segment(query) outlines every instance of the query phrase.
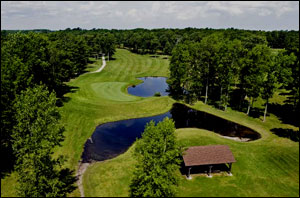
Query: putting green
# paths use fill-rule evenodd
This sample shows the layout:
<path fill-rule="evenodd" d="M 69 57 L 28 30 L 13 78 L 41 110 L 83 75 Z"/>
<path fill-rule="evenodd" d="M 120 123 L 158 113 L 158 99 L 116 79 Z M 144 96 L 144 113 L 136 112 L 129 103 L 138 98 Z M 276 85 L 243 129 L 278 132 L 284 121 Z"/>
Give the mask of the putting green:
<path fill-rule="evenodd" d="M 124 82 L 103 82 L 101 83 L 95 83 L 91 84 L 91 87 L 97 97 L 102 98 L 107 100 L 118 101 L 132 101 L 141 100 L 141 98 L 136 96 L 131 95 L 127 93 L 122 92 L 122 90 L 126 90 L 128 83 Z"/>

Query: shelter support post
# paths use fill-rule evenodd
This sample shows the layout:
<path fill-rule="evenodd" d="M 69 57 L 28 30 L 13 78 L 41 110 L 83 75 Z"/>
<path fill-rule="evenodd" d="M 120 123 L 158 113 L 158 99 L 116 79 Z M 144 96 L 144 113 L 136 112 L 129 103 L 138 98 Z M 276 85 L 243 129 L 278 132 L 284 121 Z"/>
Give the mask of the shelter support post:
<path fill-rule="evenodd" d="M 210 165 L 209 168 L 208 177 L 212 177 L 211 172 L 211 170 L 213 166 Z"/>
<path fill-rule="evenodd" d="M 192 167 L 188 167 L 188 175 L 187 179 L 192 179 L 191 174 L 190 176 L 190 171 Z"/>
<path fill-rule="evenodd" d="M 232 166 L 232 163 L 229 163 L 229 171 L 228 172 L 229 176 L 232 176 L 231 170 Z"/>

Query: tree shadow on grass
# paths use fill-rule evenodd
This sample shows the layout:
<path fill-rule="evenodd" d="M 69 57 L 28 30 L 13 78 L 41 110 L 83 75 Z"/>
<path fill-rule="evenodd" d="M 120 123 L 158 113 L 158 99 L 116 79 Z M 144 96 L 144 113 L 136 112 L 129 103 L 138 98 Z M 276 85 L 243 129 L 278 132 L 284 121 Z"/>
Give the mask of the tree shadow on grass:
<path fill-rule="evenodd" d="M 276 136 L 287 138 L 295 142 L 299 142 L 299 130 L 297 131 L 295 131 L 291 129 L 276 128 L 272 128 L 274 129 L 271 129 L 272 133 L 278 135 Z"/>
<path fill-rule="evenodd" d="M 109 57 L 109 61 L 112 61 L 117 59 L 113 57 Z M 108 62 L 108 59 L 107 60 Z"/>
<path fill-rule="evenodd" d="M 1 163 L 1 179 L 5 178 L 4 177 L 12 172 L 14 168 L 15 160 L 16 160 L 12 150 L 11 146 L 9 146 L 5 147 L 1 145 L 1 157 L 4 162 Z"/>
<path fill-rule="evenodd" d="M 259 117 L 264 115 L 264 109 L 262 109 L 255 107 L 253 107 L 250 109 L 249 116 L 255 118 L 259 118 Z"/>
<path fill-rule="evenodd" d="M 223 106 L 220 102 L 221 101 L 208 100 L 207 104 L 211 105 L 212 106 L 217 109 L 222 110 L 224 111 L 224 107 Z"/>
<path fill-rule="evenodd" d="M 73 170 L 68 169 L 70 168 L 65 168 L 61 170 L 60 169 L 59 176 L 59 181 L 62 183 L 61 190 L 63 193 L 64 194 L 68 194 L 72 192 L 77 188 L 75 184 L 75 183 L 78 179 L 78 177 L 75 177 L 74 174 L 75 174 Z"/>
<path fill-rule="evenodd" d="M 72 77 L 72 78 L 76 78 L 83 74 L 90 72 L 86 69 L 89 67 L 84 67 L 86 68 L 82 71 L 78 73 L 77 73 L 73 76 Z"/>
<path fill-rule="evenodd" d="M 159 55 L 151 55 L 148 57 L 155 58 L 159 58 Z"/>
<path fill-rule="evenodd" d="M 72 98 L 68 97 L 63 96 L 67 93 L 74 93 L 79 90 L 79 87 L 75 86 L 71 86 L 63 84 L 62 86 L 57 93 L 57 99 L 58 97 L 56 104 L 58 107 L 62 107 L 64 103 L 66 103 L 70 101 L 71 99 Z"/>
<path fill-rule="evenodd" d="M 66 97 L 62 96 L 63 97 L 58 98 L 56 102 L 56 106 L 61 107 L 63 106 L 63 104 L 68 102 L 72 99 L 70 97 Z"/>
<path fill-rule="evenodd" d="M 85 71 L 89 72 L 86 70 L 89 69 L 96 67 L 95 66 L 89 65 L 87 67 L 86 65 Z"/>
<path fill-rule="evenodd" d="M 87 62 L 87 64 L 92 64 L 96 62 L 96 60 L 97 60 L 99 59 L 91 60 L 89 59 Z M 87 66 L 88 68 L 88 65 Z"/>
<path fill-rule="evenodd" d="M 286 124 L 290 124 L 296 126 L 296 127 L 300 127 L 299 116 L 299 111 L 295 110 L 293 106 L 294 105 L 288 104 L 281 105 L 279 104 L 272 104 L 272 103 L 268 105 L 268 112 L 273 114 L 277 116 L 282 122 Z"/>

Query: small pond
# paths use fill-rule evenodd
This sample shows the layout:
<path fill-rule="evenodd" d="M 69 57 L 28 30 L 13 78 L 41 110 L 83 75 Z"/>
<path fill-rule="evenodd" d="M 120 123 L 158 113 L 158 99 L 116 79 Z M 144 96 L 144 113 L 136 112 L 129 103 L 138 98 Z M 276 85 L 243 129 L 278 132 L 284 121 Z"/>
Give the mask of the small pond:
<path fill-rule="evenodd" d="M 85 144 L 84 151 L 82 155 L 82 162 L 89 162 L 93 160 L 100 161 L 113 158 L 126 151 L 138 137 L 140 138 L 145 126 L 149 121 L 154 120 L 156 123 L 163 120 L 166 117 L 172 118 L 175 122 L 175 128 L 181 128 L 192 127 L 206 129 L 227 137 L 233 137 L 241 139 L 242 138 L 247 141 L 255 140 L 260 138 L 260 134 L 244 126 L 238 124 L 215 116 L 210 114 L 192 109 L 182 104 L 175 103 L 169 112 L 159 115 L 148 117 L 110 122 L 98 126 L 90 138 Z"/>
<path fill-rule="evenodd" d="M 169 93 L 165 91 L 168 89 L 168 85 L 166 82 L 167 78 L 163 77 L 143 77 L 141 78 L 137 78 L 139 79 L 144 81 L 144 82 L 138 85 L 134 86 L 128 88 L 128 93 L 134 95 L 142 97 L 146 97 L 155 96 L 153 95 L 157 92 L 160 92 L 161 96 L 165 96 Z"/>

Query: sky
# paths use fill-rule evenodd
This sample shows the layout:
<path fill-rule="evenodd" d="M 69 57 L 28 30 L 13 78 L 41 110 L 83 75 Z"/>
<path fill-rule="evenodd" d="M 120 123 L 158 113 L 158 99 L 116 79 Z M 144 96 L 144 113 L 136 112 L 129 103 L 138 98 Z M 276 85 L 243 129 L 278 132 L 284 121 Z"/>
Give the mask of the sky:
<path fill-rule="evenodd" d="M 1 1 L 1 30 L 32 29 L 39 29 L 62 30 L 68 28 L 75 28 L 90 29 L 94 28 L 107 29 L 124 29 L 145 28 L 149 29 L 158 28 L 184 28 L 188 27 L 221 29 L 222 28 L 232 28 L 254 30 L 264 30 L 268 31 L 277 30 L 299 30 L 299 1 L 199 1 L 116 1 L 19 1 Z"/>

